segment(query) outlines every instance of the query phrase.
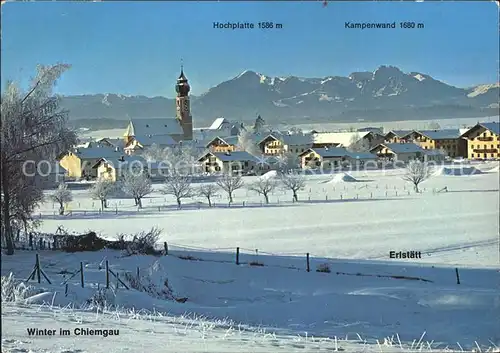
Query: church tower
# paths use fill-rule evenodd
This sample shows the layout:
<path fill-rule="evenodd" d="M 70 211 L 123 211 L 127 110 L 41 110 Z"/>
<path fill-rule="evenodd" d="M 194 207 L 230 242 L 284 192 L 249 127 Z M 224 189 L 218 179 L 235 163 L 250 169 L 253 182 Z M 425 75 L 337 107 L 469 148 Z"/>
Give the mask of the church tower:
<path fill-rule="evenodd" d="M 193 140 L 193 126 L 191 113 L 190 108 L 190 102 L 189 95 L 190 87 L 187 79 L 184 74 L 182 65 L 181 67 L 181 72 L 176 84 L 176 90 L 177 94 L 176 99 L 176 117 L 179 121 L 182 127 L 184 136 L 183 135 L 183 140 Z"/>

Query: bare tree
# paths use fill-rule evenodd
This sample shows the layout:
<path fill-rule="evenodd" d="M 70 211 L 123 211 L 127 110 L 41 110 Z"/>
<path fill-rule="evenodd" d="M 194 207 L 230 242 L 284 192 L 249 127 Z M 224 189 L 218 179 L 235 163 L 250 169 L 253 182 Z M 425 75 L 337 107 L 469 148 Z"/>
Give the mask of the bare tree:
<path fill-rule="evenodd" d="M 21 208 L 17 210 L 24 216 L 17 221 L 26 222 L 30 221 L 32 211 L 41 198 L 29 195 L 26 190 L 30 189 L 39 195 L 40 185 L 36 183 L 36 176 L 28 176 L 23 172 L 26 162 L 37 162 L 43 160 L 51 160 L 76 142 L 76 136 L 67 126 L 68 113 L 60 108 L 58 97 L 53 94 L 53 88 L 57 79 L 68 69 L 69 65 L 59 64 L 52 66 L 38 66 L 37 74 L 28 89 L 24 91 L 13 82 L 8 82 L 1 96 L 1 147 L 0 151 L 2 204 L 2 231 L 9 256 L 14 253 L 11 224 L 15 219 L 11 214 L 14 204 Z"/>
<path fill-rule="evenodd" d="M 64 183 L 60 183 L 58 187 L 55 192 L 51 195 L 51 199 L 55 202 L 59 203 L 59 215 L 64 215 L 65 207 L 63 206 L 67 203 L 72 201 L 73 199 L 72 193 L 70 189 L 68 189 L 68 185 Z"/>
<path fill-rule="evenodd" d="M 116 190 L 116 186 L 112 181 L 105 179 L 98 179 L 90 189 L 91 197 L 94 199 L 101 201 L 101 209 L 104 210 L 107 206 L 107 201 L 113 194 Z"/>
<path fill-rule="evenodd" d="M 233 197 L 234 191 L 243 187 L 244 185 L 241 175 L 233 175 L 225 174 L 222 176 L 216 181 L 216 185 L 217 185 L 228 194 L 229 202 L 232 203 L 233 201 Z"/>
<path fill-rule="evenodd" d="M 269 204 L 269 195 L 278 185 L 277 180 L 274 178 L 270 178 L 260 177 L 257 181 L 253 183 L 248 186 L 248 190 L 256 192 L 261 195 L 265 198 L 266 204 Z"/>
<path fill-rule="evenodd" d="M 245 151 L 255 156 L 260 154 L 260 152 L 256 143 L 254 139 L 254 136 L 252 132 L 246 130 L 242 130 L 238 136 L 238 140 L 237 144 L 236 149 L 240 151 Z"/>
<path fill-rule="evenodd" d="M 441 129 L 441 128 L 440 124 L 434 121 L 433 121 L 428 124 L 428 129 L 433 130 L 437 130 Z"/>
<path fill-rule="evenodd" d="M 370 145 L 369 141 L 361 137 L 360 134 L 353 134 L 350 139 L 349 145 L 346 149 L 350 152 L 365 152 L 369 151 L 370 147 Z"/>
<path fill-rule="evenodd" d="M 219 189 L 217 185 L 215 184 L 202 184 L 198 189 L 198 194 L 199 196 L 207 198 L 208 203 L 210 208 L 211 206 L 212 208 L 212 201 L 211 203 L 212 198 L 218 195 L 218 193 L 217 193 Z"/>
<path fill-rule="evenodd" d="M 299 190 L 303 190 L 305 187 L 305 177 L 301 174 L 287 174 L 283 173 L 279 175 L 279 179 L 282 183 L 282 187 L 287 190 L 291 190 L 293 194 L 293 200 L 297 202 L 298 201 L 298 197 L 297 193 Z"/>
<path fill-rule="evenodd" d="M 419 184 L 423 182 L 428 179 L 431 175 L 431 169 L 427 163 L 419 160 L 412 160 L 407 163 L 405 175 L 401 178 L 406 181 L 411 182 L 414 186 L 415 192 L 419 194 L 419 187 L 418 189 Z"/>
<path fill-rule="evenodd" d="M 147 174 L 143 171 L 139 172 L 127 172 L 123 174 L 122 187 L 123 192 L 133 197 L 136 205 L 140 208 L 142 208 L 142 198 L 153 192 L 152 183 L 150 179 Z"/>
<path fill-rule="evenodd" d="M 165 184 L 162 190 L 162 194 L 171 195 L 175 197 L 179 210 L 181 207 L 181 200 L 185 198 L 192 198 L 195 194 L 191 186 L 192 180 L 190 176 L 179 174 L 174 172 L 167 176 L 165 180 Z"/>

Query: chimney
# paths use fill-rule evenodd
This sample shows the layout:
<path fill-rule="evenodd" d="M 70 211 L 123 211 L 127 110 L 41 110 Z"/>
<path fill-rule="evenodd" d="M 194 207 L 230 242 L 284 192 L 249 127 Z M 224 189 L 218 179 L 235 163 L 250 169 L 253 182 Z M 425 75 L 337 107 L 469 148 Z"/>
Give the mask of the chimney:
<path fill-rule="evenodd" d="M 226 151 L 225 154 L 225 155 L 230 156 L 231 154 L 231 152 L 230 151 Z"/>
<path fill-rule="evenodd" d="M 327 150 L 329 149 L 328 146 L 325 146 L 324 149 Z"/>
<path fill-rule="evenodd" d="M 124 155 L 121 155 L 119 158 L 120 163 L 121 162 L 124 162 Z"/>
<path fill-rule="evenodd" d="M 115 148 L 115 152 L 121 151 L 120 150 L 120 149 L 117 145 Z"/>

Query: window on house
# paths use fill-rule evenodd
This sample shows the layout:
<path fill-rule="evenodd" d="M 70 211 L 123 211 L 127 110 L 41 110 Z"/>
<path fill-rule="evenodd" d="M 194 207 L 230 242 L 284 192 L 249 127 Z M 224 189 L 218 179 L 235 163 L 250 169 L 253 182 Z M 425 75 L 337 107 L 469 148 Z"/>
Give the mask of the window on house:
<path fill-rule="evenodd" d="M 474 149 L 474 145 L 471 145 L 471 148 Z"/>
<path fill-rule="evenodd" d="M 491 153 L 491 157 L 494 157 L 494 155 L 495 154 Z"/>
<path fill-rule="evenodd" d="M 474 158 L 474 154 L 471 154 L 471 158 Z"/>

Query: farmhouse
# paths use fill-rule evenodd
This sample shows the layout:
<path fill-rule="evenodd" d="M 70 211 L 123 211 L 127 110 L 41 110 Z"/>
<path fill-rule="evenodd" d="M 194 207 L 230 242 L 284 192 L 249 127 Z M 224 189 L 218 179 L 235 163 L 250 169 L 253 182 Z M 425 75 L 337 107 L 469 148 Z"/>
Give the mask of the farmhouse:
<path fill-rule="evenodd" d="M 103 147 L 97 144 L 98 147 L 78 148 L 67 152 L 59 156 L 59 163 L 67 172 L 67 176 L 71 178 L 93 178 L 97 177 L 97 170 L 92 168 L 101 158 L 111 158 L 115 157 L 118 158 L 125 153 L 118 148 Z"/>
<path fill-rule="evenodd" d="M 178 119 L 174 118 L 164 118 L 160 119 L 134 119 L 130 120 L 129 124 L 123 136 L 127 146 L 135 137 L 140 138 L 147 136 L 164 136 L 168 135 L 177 142 L 183 139 L 183 129 Z"/>
<path fill-rule="evenodd" d="M 426 150 L 431 149 L 441 149 L 445 151 L 447 155 L 453 158 L 458 157 L 467 157 L 467 144 L 466 140 L 462 138 L 459 129 L 446 129 L 442 130 L 427 130 L 415 131 L 408 135 L 410 139 L 421 147 Z"/>
<path fill-rule="evenodd" d="M 467 148 L 466 157 L 470 159 L 500 159 L 500 123 L 496 122 L 490 123 L 479 123 L 474 126 L 461 135 L 466 140 Z"/>
<path fill-rule="evenodd" d="M 377 155 L 367 152 L 349 152 L 346 156 L 346 161 L 352 166 L 362 166 L 370 162 L 373 162 L 373 165 L 377 165 L 374 163 L 376 163 L 378 159 Z"/>
<path fill-rule="evenodd" d="M 403 161 L 405 162 L 416 159 L 420 159 L 424 158 L 424 151 L 421 147 L 413 143 L 383 143 L 385 144 L 380 144 L 370 150 L 371 153 L 375 153 L 379 158 L 384 158 L 392 161 L 393 160 Z"/>
<path fill-rule="evenodd" d="M 298 154 L 303 152 L 312 147 L 313 142 L 312 135 L 296 134 L 284 134 L 280 132 L 274 132 L 264 137 L 258 144 L 260 150 L 263 154 L 268 155 L 280 155 L 287 152 L 292 153 Z"/>
<path fill-rule="evenodd" d="M 346 159 L 349 153 L 345 148 L 338 147 L 332 148 L 325 147 L 327 148 L 322 148 L 315 149 L 311 148 L 305 151 L 299 155 L 301 167 L 304 169 L 307 168 L 324 168 L 329 169 L 337 166 L 341 166 Z"/>
<path fill-rule="evenodd" d="M 111 157 L 101 158 L 93 167 L 96 171 L 97 178 L 100 179 L 111 180 L 109 181 L 115 182 L 121 178 L 127 172 L 136 172 L 142 170 L 149 173 L 146 160 L 144 158 L 137 156 L 122 156 L 116 157 Z"/>
<path fill-rule="evenodd" d="M 155 145 L 161 148 L 172 147 L 178 144 L 170 135 L 146 135 L 144 136 L 135 136 L 131 137 L 125 146 L 124 150 L 126 154 L 131 155 L 137 153 L 141 153 L 144 149 L 149 148 Z"/>
<path fill-rule="evenodd" d="M 406 142 L 409 136 L 414 131 L 412 130 L 390 130 L 385 136 L 385 142 L 388 143 L 395 143 Z"/>
<path fill-rule="evenodd" d="M 208 152 L 198 159 L 198 161 L 201 165 L 204 172 L 209 173 L 242 173 L 257 172 L 270 169 L 268 165 L 264 163 L 259 163 L 259 160 L 254 156 L 244 151 L 236 151 L 232 152 Z"/>
<path fill-rule="evenodd" d="M 209 149 L 210 151 L 215 152 L 230 152 L 235 151 L 238 143 L 238 136 L 222 137 L 217 136 L 208 143 L 205 147 Z"/>
<path fill-rule="evenodd" d="M 325 132 L 317 133 L 313 135 L 313 144 L 316 148 L 316 146 L 330 147 L 334 146 L 343 147 L 348 147 L 355 144 L 359 145 L 363 145 L 367 147 L 367 148 L 375 146 L 378 144 L 383 142 L 383 137 L 370 131 L 357 131 L 355 132 Z"/>

